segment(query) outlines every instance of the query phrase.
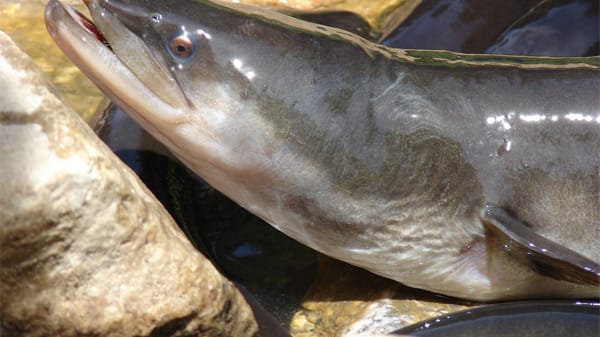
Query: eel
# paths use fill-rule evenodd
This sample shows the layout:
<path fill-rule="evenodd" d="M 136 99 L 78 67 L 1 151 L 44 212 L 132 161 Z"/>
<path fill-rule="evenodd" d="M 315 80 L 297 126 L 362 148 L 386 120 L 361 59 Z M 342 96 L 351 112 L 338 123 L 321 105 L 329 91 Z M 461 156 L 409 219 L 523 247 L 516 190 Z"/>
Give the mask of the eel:
<path fill-rule="evenodd" d="M 483 53 L 503 31 L 518 19 L 527 13 L 542 0 L 513 0 L 493 1 L 461 0 L 423 0 L 407 18 L 396 27 L 388 36 L 384 36 L 380 42 L 388 47 L 411 49 L 439 49 L 457 52 L 474 53 Z"/>
<path fill-rule="evenodd" d="M 449 337 L 468 337 L 473 336 L 488 337 L 544 337 L 549 336 L 562 337 L 571 336 L 592 337 L 598 335 L 600 319 L 598 302 L 584 301 L 532 301 L 528 302 L 516 302 L 488 305 L 445 315 L 421 322 L 401 329 L 386 336 L 408 335 L 412 336 Z"/>
<path fill-rule="evenodd" d="M 45 14 L 48 31 L 65 54 L 109 97 L 191 169 L 219 191 L 286 234 L 317 251 L 410 286 L 470 300 L 491 301 L 525 298 L 569 298 L 598 297 L 600 278 L 598 240 L 600 233 L 600 58 L 539 58 L 456 54 L 451 52 L 389 49 L 342 30 L 309 23 L 263 9 L 208 1 L 86 0 L 92 21 L 56 0 L 50 0 Z"/>
<path fill-rule="evenodd" d="M 542 2 L 525 15 L 511 25 L 497 38 L 495 42 L 486 49 L 484 53 L 550 56 L 589 56 L 600 55 L 600 2 L 592 0 L 547 0 Z M 547 41 L 547 43 L 540 43 L 540 41 Z"/>

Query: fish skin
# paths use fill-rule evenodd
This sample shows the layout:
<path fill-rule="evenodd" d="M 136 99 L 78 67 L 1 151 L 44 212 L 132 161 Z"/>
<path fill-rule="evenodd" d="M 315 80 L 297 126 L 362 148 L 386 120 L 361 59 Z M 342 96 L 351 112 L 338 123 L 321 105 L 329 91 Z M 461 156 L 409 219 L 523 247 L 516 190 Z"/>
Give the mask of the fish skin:
<path fill-rule="evenodd" d="M 570 302 L 566 301 L 527 301 L 523 302 L 504 303 L 487 305 L 441 316 L 414 324 L 391 333 L 387 336 L 429 336 L 460 337 L 474 336 L 487 337 L 538 337 L 553 336 L 557 337 L 578 336 L 597 336 L 600 322 L 600 317 L 598 313 L 599 302 L 585 301 Z"/>
<path fill-rule="evenodd" d="M 598 286 L 572 283 L 540 274 L 486 235 L 481 215 L 486 204 L 502 207 L 537 233 L 597 263 L 600 259 L 596 246 L 600 230 L 600 111 L 598 58 L 568 59 L 470 56 L 443 52 L 394 50 L 374 44 L 343 31 L 306 23 L 268 11 L 202 1 L 88 1 L 94 21 L 120 59 L 136 71 L 140 63 L 164 64 L 162 74 L 131 72 L 91 43 L 70 32 L 86 35 L 57 1 L 52 0 L 46 8 L 47 27 L 59 46 L 101 89 L 188 166 L 217 189 L 285 233 L 318 251 L 411 286 L 464 298 L 483 301 L 547 297 L 598 297 Z M 167 50 L 168 42 L 182 27 L 198 41 L 191 58 L 180 60 Z M 160 101 L 161 89 L 157 84 L 169 76 L 168 87 L 177 92 Z M 150 50 L 134 56 L 118 48 L 135 44 Z M 142 59 L 152 54 L 154 61 Z"/>

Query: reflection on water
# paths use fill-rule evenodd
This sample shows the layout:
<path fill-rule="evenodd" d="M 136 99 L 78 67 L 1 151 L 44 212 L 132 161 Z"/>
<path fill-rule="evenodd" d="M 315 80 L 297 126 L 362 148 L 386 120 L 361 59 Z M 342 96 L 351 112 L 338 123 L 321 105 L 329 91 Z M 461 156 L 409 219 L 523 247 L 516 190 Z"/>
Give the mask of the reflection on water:
<path fill-rule="evenodd" d="M 47 33 L 43 17 L 46 0 L 0 0 L 0 29 L 7 33 L 23 51 L 27 53 L 41 70 L 48 75 L 55 85 L 59 93 L 70 106 L 87 121 L 95 111 L 103 96 L 100 92 L 61 52 Z M 82 1 L 67 0 L 66 2 L 83 12 L 87 11 Z"/>

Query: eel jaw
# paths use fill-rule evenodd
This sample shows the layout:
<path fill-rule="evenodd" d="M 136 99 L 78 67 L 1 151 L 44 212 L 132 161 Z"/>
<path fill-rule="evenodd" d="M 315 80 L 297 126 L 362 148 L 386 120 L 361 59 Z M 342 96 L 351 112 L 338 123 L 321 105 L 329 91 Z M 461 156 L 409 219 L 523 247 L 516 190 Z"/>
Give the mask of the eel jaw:
<path fill-rule="evenodd" d="M 144 78 L 147 74 L 136 74 L 110 47 L 111 41 L 106 39 L 94 23 L 75 10 L 62 4 L 57 0 L 51 0 L 46 4 L 45 15 L 47 30 L 60 48 L 78 68 L 100 88 L 110 99 L 114 101 L 130 114 L 136 121 L 149 130 L 162 141 L 160 131 L 153 125 L 162 125 L 169 124 L 173 126 L 186 122 L 190 115 L 190 105 L 175 80 L 165 81 L 164 75 L 158 78 Z M 138 45 L 144 44 L 140 40 L 116 19 L 110 23 L 119 25 L 118 29 L 123 33 L 122 37 L 137 40 L 132 42 Z M 157 93 L 154 89 L 162 86 L 167 89 Z M 87 6 L 94 5 L 93 1 L 85 1 Z M 146 83 L 154 83 L 153 87 L 149 87 Z M 159 60 L 153 59 L 153 63 L 157 64 Z M 168 94 L 164 95 L 167 90 L 171 90 Z"/>

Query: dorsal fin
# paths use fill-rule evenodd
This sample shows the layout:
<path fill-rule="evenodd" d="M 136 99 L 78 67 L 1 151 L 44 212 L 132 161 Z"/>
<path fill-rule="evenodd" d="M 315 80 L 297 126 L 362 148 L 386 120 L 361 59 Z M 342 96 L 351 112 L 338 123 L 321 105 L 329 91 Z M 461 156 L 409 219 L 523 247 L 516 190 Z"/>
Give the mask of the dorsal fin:
<path fill-rule="evenodd" d="M 514 217 L 501 207 L 486 205 L 482 213 L 482 218 L 487 235 L 493 236 L 503 245 L 503 249 L 512 257 L 519 259 L 537 273 L 552 278 L 584 285 L 591 285 L 596 286 L 600 285 L 600 265 L 592 260 L 538 234 L 531 230 L 529 226 Z"/>

